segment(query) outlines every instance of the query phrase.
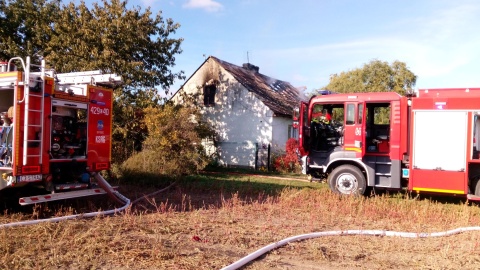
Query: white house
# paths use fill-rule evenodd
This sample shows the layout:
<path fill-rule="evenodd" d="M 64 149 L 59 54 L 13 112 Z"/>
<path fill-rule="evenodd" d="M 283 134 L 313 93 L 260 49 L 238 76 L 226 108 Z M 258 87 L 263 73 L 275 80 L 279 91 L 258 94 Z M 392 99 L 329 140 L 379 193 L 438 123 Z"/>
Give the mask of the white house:
<path fill-rule="evenodd" d="M 291 137 L 295 137 L 295 132 L 292 128 L 292 115 L 294 107 L 300 106 L 299 90 L 293 87 L 290 83 L 272 78 L 259 73 L 259 68 L 251 64 L 245 64 L 241 67 L 210 56 L 205 61 L 173 96 L 171 100 L 177 104 L 192 103 L 200 108 L 203 115 L 215 129 L 218 135 L 213 142 L 205 142 L 207 149 L 210 153 L 216 153 L 219 164 L 225 166 L 253 167 L 266 165 L 267 148 L 270 144 L 272 153 L 284 152 L 286 141 Z M 192 99 L 186 98 L 186 96 L 194 97 Z"/>

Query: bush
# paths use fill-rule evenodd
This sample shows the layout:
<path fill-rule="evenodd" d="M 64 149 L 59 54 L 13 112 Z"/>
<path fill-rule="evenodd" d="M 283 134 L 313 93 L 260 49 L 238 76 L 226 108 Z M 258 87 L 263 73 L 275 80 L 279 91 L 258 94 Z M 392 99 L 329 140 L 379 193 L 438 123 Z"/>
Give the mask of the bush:
<path fill-rule="evenodd" d="M 145 110 L 145 123 L 148 129 L 148 136 L 144 143 L 142 151 L 134 155 L 125 161 L 122 165 L 122 170 L 124 174 L 141 173 L 146 173 L 162 175 L 167 175 L 173 178 L 194 173 L 202 169 L 208 164 L 209 160 L 201 143 L 203 138 L 214 135 L 213 130 L 203 121 L 201 116 L 195 108 L 188 107 L 175 106 L 168 104 L 161 108 L 149 108 Z"/>
<path fill-rule="evenodd" d="M 301 173 L 301 165 L 299 161 L 297 153 L 298 153 L 298 141 L 293 138 L 289 138 L 286 143 L 286 153 L 274 159 L 274 163 L 273 166 L 276 171 L 284 173 Z"/>

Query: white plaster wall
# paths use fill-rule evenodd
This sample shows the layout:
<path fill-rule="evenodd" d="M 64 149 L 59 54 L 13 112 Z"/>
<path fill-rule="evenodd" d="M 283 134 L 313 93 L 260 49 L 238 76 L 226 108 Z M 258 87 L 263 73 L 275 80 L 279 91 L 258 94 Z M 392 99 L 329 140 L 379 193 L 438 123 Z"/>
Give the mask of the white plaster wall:
<path fill-rule="evenodd" d="M 220 80 L 219 71 L 220 67 L 211 59 L 210 59 L 194 73 L 183 86 L 183 88 L 174 95 L 171 100 L 175 102 L 180 104 L 185 103 L 181 94 L 183 92 L 190 95 L 195 94 L 199 95 L 196 100 L 198 107 L 203 107 L 203 96 L 202 94 L 203 90 L 202 88 L 205 83 L 214 80 Z"/>
<path fill-rule="evenodd" d="M 217 141 L 218 145 L 217 151 L 220 155 L 219 164 L 229 166 L 255 166 L 255 143 L 259 143 L 259 147 L 265 146 L 272 142 L 273 126 L 273 112 L 251 93 L 247 90 L 227 72 L 210 59 L 194 74 L 184 86 L 183 89 L 186 93 L 198 95 L 196 101 L 203 114 L 215 128 L 218 133 Z M 215 106 L 206 108 L 203 104 L 203 84 L 212 80 L 218 80 L 217 90 L 215 98 Z M 182 102 L 178 92 L 172 99 L 178 102 Z"/>
<path fill-rule="evenodd" d="M 272 128 L 273 126 L 272 137 L 272 151 L 279 152 L 284 152 L 285 150 L 286 142 L 288 139 L 288 126 L 293 124 L 292 123 L 292 119 L 291 118 L 283 117 L 274 117 L 273 119 L 273 123 Z"/>
<path fill-rule="evenodd" d="M 218 132 L 219 151 L 223 165 L 246 166 L 254 167 L 256 143 L 261 147 L 270 143 L 272 139 L 272 111 L 265 106 L 262 102 L 249 92 L 242 86 L 237 83 L 233 83 L 217 94 L 219 100 L 214 108 L 207 108 L 205 115 L 207 116 L 216 128 Z"/>

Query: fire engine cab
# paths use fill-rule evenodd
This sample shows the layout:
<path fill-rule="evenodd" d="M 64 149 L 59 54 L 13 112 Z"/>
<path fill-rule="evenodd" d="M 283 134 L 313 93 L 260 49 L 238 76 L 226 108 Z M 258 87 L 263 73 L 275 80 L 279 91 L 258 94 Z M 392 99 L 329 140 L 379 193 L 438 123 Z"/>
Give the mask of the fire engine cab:
<path fill-rule="evenodd" d="M 28 56 L 25 61 L 18 56 L 7 62 L 0 62 L 0 111 L 1 119 L 0 126 L 0 190 L 4 192 L 16 188 L 32 185 L 39 187 L 48 193 L 47 195 L 19 198 L 22 205 L 46 201 L 86 196 L 105 193 L 104 189 L 96 187 L 92 180 L 96 173 L 110 168 L 113 93 L 111 88 L 121 82 L 121 78 L 113 74 L 103 74 L 99 71 L 58 74 L 53 70 L 46 70 L 45 60 L 39 65 L 32 65 Z M 16 71 L 16 66 L 21 67 L 21 71 Z"/>
<path fill-rule="evenodd" d="M 307 102 L 303 102 L 294 112 L 294 124 L 299 130 L 299 141 L 303 172 L 313 179 L 326 179 L 332 191 L 343 194 L 364 194 L 370 189 L 406 190 L 417 192 L 446 194 L 464 196 L 471 200 L 480 199 L 480 144 L 480 88 L 461 89 L 422 89 L 410 95 L 402 96 L 394 92 L 335 94 L 314 96 Z"/>

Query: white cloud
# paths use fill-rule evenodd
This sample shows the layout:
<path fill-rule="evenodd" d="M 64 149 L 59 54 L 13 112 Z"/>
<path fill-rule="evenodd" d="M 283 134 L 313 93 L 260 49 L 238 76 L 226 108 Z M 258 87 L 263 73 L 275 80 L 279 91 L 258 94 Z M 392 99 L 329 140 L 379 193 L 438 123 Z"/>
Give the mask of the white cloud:
<path fill-rule="evenodd" d="M 419 78 L 416 86 L 427 87 L 435 86 L 440 87 L 471 86 L 480 83 L 476 74 L 480 65 L 480 36 L 476 35 L 479 20 L 477 14 L 480 9 L 478 5 L 470 5 L 458 6 L 436 10 L 427 16 L 401 20 L 400 27 L 390 28 L 387 32 L 379 33 L 359 39 L 346 37 L 344 42 L 326 43 L 319 45 L 292 47 L 287 49 L 269 50 L 262 50 L 259 54 L 264 58 L 262 62 L 275 61 L 275 66 L 282 66 L 288 63 L 288 69 L 295 68 L 295 73 L 281 77 L 285 79 L 290 79 L 295 85 L 308 80 L 319 87 L 318 82 L 328 82 L 327 75 L 357 68 L 374 59 L 391 62 L 397 60 L 404 62 Z M 281 58 L 281 62 L 276 60 Z M 309 66 L 309 70 L 304 68 Z"/>
<path fill-rule="evenodd" d="M 308 36 L 298 39 L 302 42 L 285 42 L 283 48 L 274 42 L 253 49 L 255 58 L 251 58 L 253 64 L 259 65 L 262 73 L 275 78 L 288 81 L 296 86 L 306 85 L 310 90 L 328 84 L 330 74 L 336 73 L 362 67 L 366 63 L 374 59 L 391 62 L 397 60 L 404 62 L 418 76 L 417 87 L 421 88 L 442 87 L 480 87 L 480 81 L 477 74 L 480 67 L 480 37 L 477 29 L 480 24 L 480 2 L 474 0 L 469 2 L 465 1 L 455 2 L 445 1 L 446 5 L 429 5 L 429 9 L 420 13 L 406 14 L 392 19 L 382 27 L 375 28 L 376 31 L 366 31 L 363 36 L 339 29 L 337 38 L 324 38 L 312 39 Z M 214 53 L 233 63 L 241 63 L 221 53 Z M 267 28 L 267 34 L 274 30 Z M 265 25 L 270 27 L 268 20 Z M 312 36 L 316 30 L 311 30 Z M 233 55 L 238 54 L 236 50 Z M 260 36 L 266 39 L 264 35 Z"/>
<path fill-rule="evenodd" d="M 437 41 L 449 41 L 454 37 L 469 36 L 476 32 L 477 28 L 478 14 L 480 7 L 479 2 L 461 3 L 452 2 L 452 5 L 443 9 L 434 10 L 430 16 L 419 19 L 417 23 L 421 28 L 422 32 L 418 32 L 423 34 L 425 38 L 433 39 Z"/>
<path fill-rule="evenodd" d="M 185 8 L 196 9 L 203 9 L 209 12 L 215 12 L 219 11 L 223 9 L 223 5 L 218 2 L 211 0 L 190 0 L 182 6 Z"/>
<path fill-rule="evenodd" d="M 157 0 L 141 0 L 141 1 L 143 5 L 143 6 L 147 7 L 151 7 L 156 1 Z"/>
<path fill-rule="evenodd" d="M 478 77 L 474 74 L 478 68 L 480 60 L 480 38 L 473 38 L 464 43 L 459 43 L 452 45 L 443 44 L 436 41 L 430 42 L 402 37 L 374 37 L 358 40 L 352 40 L 340 43 L 334 43 L 317 46 L 300 47 L 281 50 L 266 50 L 260 52 L 259 63 L 267 63 L 273 61 L 272 66 L 277 68 L 281 66 L 291 72 L 279 75 L 281 79 L 288 80 L 295 85 L 311 84 L 310 87 L 319 87 L 328 83 L 328 75 L 361 67 L 373 59 L 390 62 L 398 60 L 406 63 L 410 70 L 420 77 L 417 86 L 440 87 L 447 87 L 475 85 L 471 81 Z M 275 68 L 267 68 L 268 72 L 275 71 Z M 477 79 L 477 88 L 479 83 Z"/>

